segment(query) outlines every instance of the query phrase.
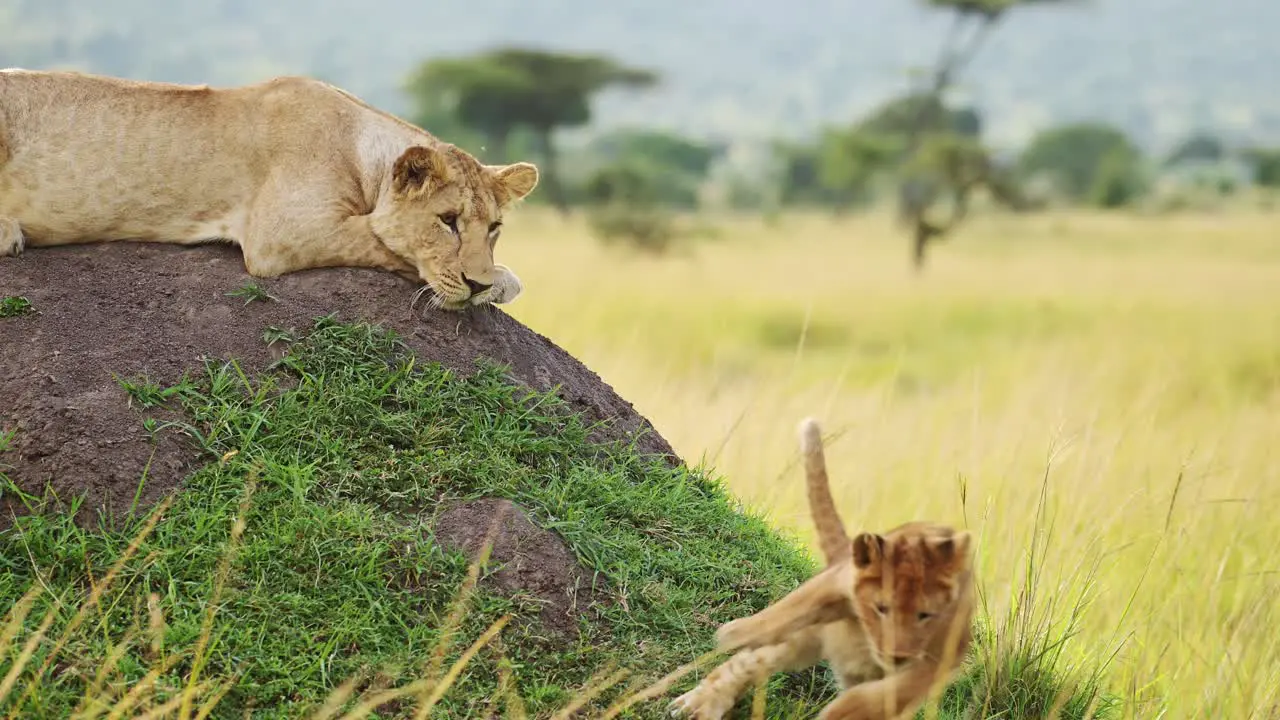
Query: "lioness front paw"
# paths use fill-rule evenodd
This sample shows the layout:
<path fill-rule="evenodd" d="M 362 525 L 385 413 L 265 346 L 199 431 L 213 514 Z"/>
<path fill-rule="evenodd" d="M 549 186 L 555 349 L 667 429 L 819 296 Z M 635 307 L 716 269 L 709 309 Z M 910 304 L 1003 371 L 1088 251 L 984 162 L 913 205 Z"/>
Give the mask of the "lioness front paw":
<path fill-rule="evenodd" d="M 511 302 L 522 292 L 523 286 L 517 275 L 504 265 L 494 264 L 494 280 L 491 287 L 471 298 L 470 302 L 475 305 L 486 304 L 503 304 Z"/>
<path fill-rule="evenodd" d="M 700 685 L 669 702 L 668 708 L 670 715 L 677 718 L 688 718 L 692 720 L 719 720 L 733 707 L 733 699 Z"/>
<path fill-rule="evenodd" d="M 17 256 L 21 254 L 25 246 L 25 239 L 20 225 L 16 219 L 4 218 L 0 220 L 0 256 L 6 255 Z"/>

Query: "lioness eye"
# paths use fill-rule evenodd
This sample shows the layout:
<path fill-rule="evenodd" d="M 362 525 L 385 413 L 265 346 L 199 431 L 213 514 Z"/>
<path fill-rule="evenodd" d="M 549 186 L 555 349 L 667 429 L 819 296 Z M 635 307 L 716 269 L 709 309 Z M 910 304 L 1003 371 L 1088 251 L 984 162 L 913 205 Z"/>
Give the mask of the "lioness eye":
<path fill-rule="evenodd" d="M 455 213 L 447 213 L 439 216 L 440 220 L 456 232 L 457 230 L 456 223 L 459 216 Z"/>
<path fill-rule="evenodd" d="M 926 621 L 933 617 L 933 613 L 925 612 L 919 612 L 917 616 L 919 621 Z"/>
<path fill-rule="evenodd" d="M 889 609 L 887 605 L 882 603 L 878 603 L 874 606 L 878 614 L 883 615 L 887 614 Z"/>
<path fill-rule="evenodd" d="M 489 233 L 492 233 L 502 226 L 502 221 L 495 221 L 490 224 L 488 230 Z"/>

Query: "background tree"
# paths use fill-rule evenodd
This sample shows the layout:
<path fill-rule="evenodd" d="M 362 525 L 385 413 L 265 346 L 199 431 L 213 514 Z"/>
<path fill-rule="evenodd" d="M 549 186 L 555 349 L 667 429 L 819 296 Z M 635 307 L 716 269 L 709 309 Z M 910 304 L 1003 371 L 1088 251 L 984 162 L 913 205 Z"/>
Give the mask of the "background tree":
<path fill-rule="evenodd" d="M 892 133 L 868 131 L 856 126 L 845 130 L 829 130 L 824 133 L 819 145 L 818 179 L 821 186 L 834 198 L 837 210 L 872 201 L 875 181 L 902 153 L 901 139 Z"/>
<path fill-rule="evenodd" d="M 1095 206 L 1107 209 L 1113 209 L 1128 206 L 1136 200 L 1146 188 L 1139 164 L 1128 150 L 1122 147 L 1111 148 L 1101 159 L 1090 188 L 1088 200 Z"/>
<path fill-rule="evenodd" d="M 1043 173 L 1053 178 L 1059 189 L 1074 201 L 1087 201 L 1099 181 L 1099 175 L 1106 165 L 1107 173 L 1114 177 L 1134 173 L 1141 162 L 1141 152 L 1122 131 L 1109 125 L 1092 122 L 1082 122 L 1051 128 L 1036 135 L 1023 151 L 1019 160 L 1019 171 L 1025 176 Z"/>
<path fill-rule="evenodd" d="M 1253 148 L 1245 151 L 1244 156 L 1246 160 L 1252 167 L 1254 184 L 1260 187 L 1269 188 L 1280 188 L 1280 148 Z"/>
<path fill-rule="evenodd" d="M 823 182 L 823 164 L 828 161 L 827 148 L 821 143 L 808 143 L 785 140 L 777 140 L 772 144 L 771 153 L 780 166 L 777 181 L 778 199 L 781 204 L 787 206 L 815 205 L 820 206 L 830 206 L 845 202 L 842 192 L 831 188 Z"/>
<path fill-rule="evenodd" d="M 671 133 L 657 130 L 619 130 L 599 137 L 585 149 L 594 168 L 588 183 L 607 178 L 630 177 L 632 182 L 641 184 L 646 199 L 661 205 L 689 209 L 697 208 L 700 200 L 700 189 L 707 177 L 712 163 L 724 154 L 725 146 L 701 142 Z"/>
<path fill-rule="evenodd" d="M 910 170 L 901 178 L 899 197 L 900 215 L 912 228 L 913 258 L 918 269 L 924 265 L 928 243 L 950 232 L 963 217 L 969 194 L 983 178 L 958 186 L 950 184 L 947 167 L 931 167 L 926 159 L 950 157 L 953 165 L 960 147 L 965 147 L 966 164 L 972 163 L 975 145 L 959 143 L 952 137 L 930 142 L 929 135 L 938 135 L 938 128 L 949 126 L 944 97 L 993 31 L 1012 9 L 1026 6 L 1070 3 L 1076 0 L 925 0 L 927 6 L 952 13 L 952 22 L 924 89 L 911 94 L 906 132 L 904 166 Z M 930 219 L 931 209 L 949 194 L 953 205 L 957 209 L 944 224 Z M 985 160 L 971 167 L 982 167 L 984 176 L 991 168 L 990 162 Z M 1011 195 L 1007 188 L 998 197 Z M 939 154 L 938 147 L 951 149 Z"/>
<path fill-rule="evenodd" d="M 701 142 L 665 131 L 645 129 L 630 129 L 611 132 L 600 137 L 592 143 L 592 150 L 601 156 L 611 159 L 633 160 L 647 162 L 700 178 L 706 175 L 712 162 L 722 155 L 726 149 L 725 145 Z"/>
<path fill-rule="evenodd" d="M 510 162 L 508 141 L 516 125 L 515 119 L 507 113 L 512 98 L 526 80 L 522 75 L 501 66 L 487 58 L 445 58 L 423 64 L 411 74 L 405 87 L 413 108 L 412 120 L 428 131 L 492 162 Z"/>
<path fill-rule="evenodd" d="M 561 53 L 521 48 L 500 48 L 469 57 L 437 59 L 424 63 L 413 76 L 408 89 L 422 105 L 448 108 L 458 120 L 485 136 L 494 145 L 496 154 L 505 152 L 507 140 L 515 128 L 523 126 L 532 132 L 542 159 L 542 175 L 549 200 L 562 211 L 568 211 L 568 203 L 559 171 L 553 132 L 558 129 L 584 125 L 591 120 L 591 100 L 597 93 L 614 86 L 637 88 L 655 85 L 658 77 L 648 70 L 628 68 L 604 56 Z"/>
<path fill-rule="evenodd" d="M 1165 160 L 1165 166 L 1175 166 L 1185 163 L 1215 163 L 1226 159 L 1229 153 L 1223 142 L 1215 136 L 1204 132 L 1198 132 L 1184 139 L 1168 156 Z"/>

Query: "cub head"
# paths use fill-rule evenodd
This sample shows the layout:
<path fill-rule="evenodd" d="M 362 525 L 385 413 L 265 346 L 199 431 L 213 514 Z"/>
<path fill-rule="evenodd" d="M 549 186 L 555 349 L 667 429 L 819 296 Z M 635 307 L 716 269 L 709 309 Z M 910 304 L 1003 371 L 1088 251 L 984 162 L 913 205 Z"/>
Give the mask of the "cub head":
<path fill-rule="evenodd" d="M 868 637 L 876 662 L 889 672 L 927 653 L 931 641 L 939 632 L 946 633 L 956 613 L 970 568 L 970 535 L 966 531 L 941 530 L 887 538 L 875 533 L 861 533 L 852 540 L 852 560 L 854 569 L 853 606 Z"/>
<path fill-rule="evenodd" d="M 488 302 L 494 296 L 490 289 L 504 269 L 495 269 L 493 252 L 502 228 L 502 210 L 527 196 L 538 183 L 538 168 L 526 162 L 497 166 L 481 164 L 475 157 L 451 144 L 439 143 L 433 146 L 413 145 L 404 150 L 390 167 L 389 192 L 380 198 L 372 216 L 373 230 L 385 245 L 417 272 L 418 276 L 434 292 L 436 304 L 452 309 Z"/>

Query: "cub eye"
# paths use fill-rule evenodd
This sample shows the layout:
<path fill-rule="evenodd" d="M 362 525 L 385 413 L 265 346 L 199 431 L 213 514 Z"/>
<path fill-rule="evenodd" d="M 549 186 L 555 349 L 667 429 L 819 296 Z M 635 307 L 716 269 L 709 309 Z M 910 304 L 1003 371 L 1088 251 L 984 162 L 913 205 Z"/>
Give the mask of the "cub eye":
<path fill-rule="evenodd" d="M 875 608 L 876 612 L 880 615 L 884 615 L 888 613 L 889 609 L 887 605 L 883 603 L 876 603 Z"/>
<path fill-rule="evenodd" d="M 442 222 L 455 232 L 457 232 L 457 228 L 456 224 L 458 219 L 458 213 L 446 213 L 439 215 L 440 222 Z"/>
<path fill-rule="evenodd" d="M 934 613 L 926 612 L 919 612 L 917 615 L 918 620 L 922 622 L 926 621 L 930 619 L 934 616 Z"/>

